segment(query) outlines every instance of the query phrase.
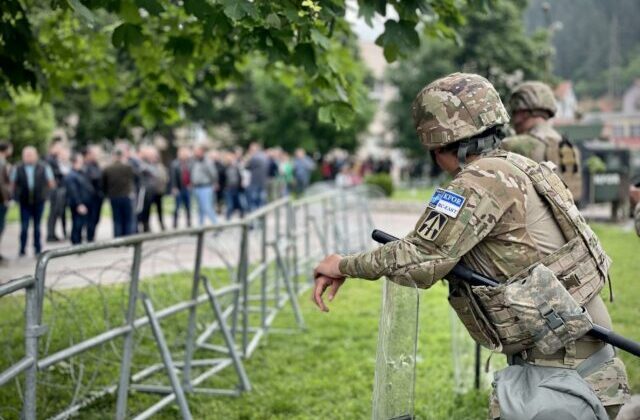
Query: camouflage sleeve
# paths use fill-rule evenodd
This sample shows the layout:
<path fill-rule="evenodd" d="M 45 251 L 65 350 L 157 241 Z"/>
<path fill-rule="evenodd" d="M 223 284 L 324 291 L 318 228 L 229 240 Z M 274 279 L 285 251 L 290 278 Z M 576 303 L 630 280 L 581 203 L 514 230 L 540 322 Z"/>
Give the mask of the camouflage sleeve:
<path fill-rule="evenodd" d="M 493 228 L 505 210 L 491 192 L 472 181 L 480 178 L 469 176 L 461 176 L 450 183 L 444 190 L 438 189 L 426 210 L 412 231 L 403 239 L 385 245 L 371 251 L 344 257 L 340 263 L 340 270 L 344 275 L 374 280 L 386 275 L 393 281 L 400 284 L 413 284 L 422 288 L 428 288 L 448 273 L 462 257 L 485 237 Z M 453 192 L 455 196 L 464 197 L 464 202 L 456 212 L 455 207 L 449 208 L 433 205 L 439 193 Z"/>

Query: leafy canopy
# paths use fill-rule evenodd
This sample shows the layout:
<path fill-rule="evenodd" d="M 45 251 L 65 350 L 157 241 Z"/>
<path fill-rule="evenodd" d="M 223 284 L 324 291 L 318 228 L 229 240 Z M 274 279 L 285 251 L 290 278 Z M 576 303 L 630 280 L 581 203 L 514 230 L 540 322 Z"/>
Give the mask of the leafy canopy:
<path fill-rule="evenodd" d="M 0 85 L 5 96 L 8 89 L 29 86 L 54 99 L 64 97 L 70 90 L 84 92 L 95 107 L 118 106 L 121 125 L 141 124 L 148 128 L 176 125 L 184 119 L 184 107 L 195 105 L 194 92 L 203 85 L 220 89 L 244 79 L 243 66 L 255 55 L 262 56 L 265 71 L 295 76 L 295 90 L 305 103 L 312 102 L 318 111 L 318 118 L 339 128 L 348 127 L 354 119 L 353 114 L 367 113 L 361 97 L 366 94 L 364 87 L 353 74 L 354 55 L 345 60 L 344 55 L 354 53 L 347 48 L 354 36 L 345 18 L 347 0 L 286 0 L 280 1 L 212 0 L 3 0 L 4 13 L 0 17 L 0 59 L 4 63 L 0 71 Z M 385 31 L 377 40 L 389 61 L 411 53 L 419 44 L 418 29 L 442 36 L 453 36 L 453 29 L 462 23 L 459 0 L 357 0 L 358 14 L 368 20 L 377 15 L 395 17 L 386 21 Z"/>

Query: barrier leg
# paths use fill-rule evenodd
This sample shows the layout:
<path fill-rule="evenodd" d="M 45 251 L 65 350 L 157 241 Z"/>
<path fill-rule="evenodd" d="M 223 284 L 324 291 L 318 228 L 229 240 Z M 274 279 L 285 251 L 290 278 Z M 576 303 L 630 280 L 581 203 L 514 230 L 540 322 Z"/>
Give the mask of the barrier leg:
<path fill-rule="evenodd" d="M 124 341 L 119 381 L 117 393 L 116 420 L 124 420 L 127 416 L 127 401 L 130 381 L 131 363 L 133 348 L 134 331 L 133 326 L 136 316 L 136 307 L 138 294 L 139 276 L 142 253 L 142 243 L 137 243 L 134 247 L 133 261 L 131 271 L 131 278 L 129 288 L 128 304 L 126 318 L 126 323 L 131 327 L 130 331 L 126 333 Z"/>
<path fill-rule="evenodd" d="M 191 420 L 192 418 L 183 389 L 180 382 L 163 333 L 153 308 L 151 301 L 145 294 L 141 296 L 145 311 L 149 319 L 151 329 L 153 334 L 170 382 L 172 388 L 181 413 L 184 420 Z"/>
<path fill-rule="evenodd" d="M 291 281 L 282 257 L 281 253 L 276 244 L 274 247 L 276 255 L 276 261 L 281 273 L 286 290 L 293 309 L 295 318 L 297 323 L 300 328 L 304 328 L 305 326 L 304 320 L 298 303 L 297 296 L 292 286 Z"/>
<path fill-rule="evenodd" d="M 191 378 L 191 363 L 194 351 L 196 322 L 196 314 L 197 306 L 195 305 L 189 309 L 189 313 L 185 351 L 183 373 L 182 381 L 184 388 L 189 391 L 192 389 Z M 191 301 L 193 302 L 197 300 L 199 292 L 199 286 L 202 256 L 204 237 L 204 233 L 200 232 L 197 237 L 196 253 L 194 265 L 192 289 L 191 294 Z"/>
<path fill-rule="evenodd" d="M 219 323 L 221 332 L 228 349 L 229 355 L 233 362 L 234 367 L 239 378 L 242 391 L 251 391 L 251 385 L 239 355 L 236 349 L 235 342 L 232 337 L 226 324 L 225 319 L 214 292 L 208 279 L 203 276 L 202 279 L 211 306 Z"/>

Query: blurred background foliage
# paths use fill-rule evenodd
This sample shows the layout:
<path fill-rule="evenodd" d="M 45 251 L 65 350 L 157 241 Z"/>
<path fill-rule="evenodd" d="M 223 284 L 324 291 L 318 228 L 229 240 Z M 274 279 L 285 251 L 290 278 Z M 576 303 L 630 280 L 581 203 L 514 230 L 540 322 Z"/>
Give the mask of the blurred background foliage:
<path fill-rule="evenodd" d="M 467 20 L 458 30 L 455 39 L 445 38 L 425 39 L 421 48 L 409 58 L 399 63 L 397 68 L 391 68 L 387 75 L 389 82 L 397 88 L 398 95 L 389 105 L 390 123 L 397 140 L 397 146 L 406 150 L 414 157 L 425 156 L 422 146 L 416 139 L 415 131 L 410 116 L 411 103 L 420 89 L 434 79 L 456 71 L 465 71 L 478 73 L 488 78 L 497 88 L 503 99 L 507 98 L 510 90 L 514 85 L 524 79 L 550 80 L 550 76 L 547 72 L 547 58 L 550 53 L 549 35 L 547 30 L 540 30 L 530 35 L 526 33 L 523 21 L 523 13 L 527 6 L 527 1 L 494 2 L 492 9 L 479 9 L 467 6 L 460 10 Z"/>
<path fill-rule="evenodd" d="M 71 135 L 80 144 L 127 136 L 129 128 L 141 126 L 148 133 L 170 133 L 172 128 L 194 121 L 207 125 L 223 121 L 234 130 L 233 137 L 245 144 L 251 137 L 292 145 L 301 141 L 307 148 L 324 150 L 328 141 L 349 149 L 355 148 L 355 134 L 364 128 L 371 115 L 366 72 L 354 48 L 356 37 L 345 18 L 346 0 L 289 0 L 274 2 L 237 0 L 4 0 L 0 17 L 0 93 L 3 115 L 19 112 L 10 106 L 13 91 L 41 95 L 45 107 L 53 105 L 58 123 L 64 126 L 69 115 L 75 113 L 80 118 Z M 366 21 L 390 13 L 395 17 L 386 22 L 384 33 L 377 40 L 389 61 L 404 57 L 418 47 L 420 34 L 454 38 L 456 28 L 464 21 L 459 0 L 420 0 L 402 1 L 360 0 L 350 3 Z M 488 7 L 493 1 L 471 2 L 480 7 Z M 11 140 L 20 142 L 20 133 L 13 129 Z"/>
<path fill-rule="evenodd" d="M 409 119 L 409 106 L 417 91 L 427 82 L 452 71 L 473 71 L 487 76 L 505 97 L 510 87 L 521 79 L 534 78 L 551 82 L 572 79 L 579 97 L 619 96 L 640 74 L 640 27 L 633 21 L 640 12 L 640 2 L 633 0 L 561 0 L 550 2 L 539 0 L 287 0 L 275 2 L 236 0 L 4 0 L 0 6 L 0 117 L 6 126 L 0 134 L 19 144 L 45 142 L 51 137 L 51 108 L 56 122 L 78 144 L 133 137 L 131 129 L 138 126 L 148 139 L 159 133 L 172 142 L 175 128 L 197 123 L 224 143 L 243 145 L 254 139 L 290 149 L 299 143 L 309 151 L 325 151 L 335 146 L 353 151 L 376 110 L 370 94 L 376 83 L 358 54 L 358 38 L 346 16 L 348 8 L 367 22 L 384 20 L 384 30 L 376 40 L 391 65 L 387 81 L 397 89 L 398 97 L 390 104 L 388 127 L 397 139 L 396 144 L 414 155 L 423 156 Z M 37 129 L 23 121 L 26 98 L 31 98 L 29 117 L 39 114 Z"/>

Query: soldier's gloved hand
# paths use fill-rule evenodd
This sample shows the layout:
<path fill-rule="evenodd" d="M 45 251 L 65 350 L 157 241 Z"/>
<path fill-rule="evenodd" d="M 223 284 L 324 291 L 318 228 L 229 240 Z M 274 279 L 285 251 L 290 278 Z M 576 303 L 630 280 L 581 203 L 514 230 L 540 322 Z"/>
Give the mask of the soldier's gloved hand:
<path fill-rule="evenodd" d="M 316 275 L 315 280 L 315 285 L 314 290 L 312 295 L 312 299 L 318 307 L 320 309 L 324 312 L 328 312 L 329 310 L 325 304 L 323 300 L 322 296 L 327 288 L 330 288 L 328 296 L 330 302 L 332 301 L 336 295 L 339 289 L 345 281 L 347 279 L 345 277 L 339 278 L 334 278 L 322 275 Z"/>
<path fill-rule="evenodd" d="M 337 279 L 346 277 L 340 272 L 339 266 L 342 256 L 335 254 L 331 254 L 326 257 L 318 264 L 314 270 L 314 277 L 319 277 L 317 276 L 322 275 L 333 278 L 337 278 Z"/>

